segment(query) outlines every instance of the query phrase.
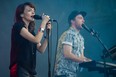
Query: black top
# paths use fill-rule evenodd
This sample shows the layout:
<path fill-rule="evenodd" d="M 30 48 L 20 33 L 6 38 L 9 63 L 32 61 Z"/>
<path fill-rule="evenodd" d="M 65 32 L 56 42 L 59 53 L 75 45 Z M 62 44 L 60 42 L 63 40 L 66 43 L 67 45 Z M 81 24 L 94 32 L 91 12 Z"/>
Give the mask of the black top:
<path fill-rule="evenodd" d="M 10 62 L 10 69 L 14 64 L 18 63 L 17 64 L 25 69 L 31 74 L 35 75 L 36 73 L 35 69 L 36 65 L 36 44 L 33 43 L 24 38 L 20 35 L 20 32 L 23 27 L 25 27 L 23 22 L 17 22 L 19 23 L 15 23 L 13 26 L 12 30 L 11 43 L 11 47 Z M 35 33 L 33 32 L 30 33 L 33 34 L 35 37 Z"/>

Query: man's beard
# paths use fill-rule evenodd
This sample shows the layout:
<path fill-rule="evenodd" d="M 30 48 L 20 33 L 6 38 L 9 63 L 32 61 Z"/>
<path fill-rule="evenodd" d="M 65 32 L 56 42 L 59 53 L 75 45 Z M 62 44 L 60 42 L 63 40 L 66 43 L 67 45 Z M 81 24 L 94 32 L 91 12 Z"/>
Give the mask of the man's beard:
<path fill-rule="evenodd" d="M 82 29 L 82 25 L 76 25 L 76 29 L 79 30 L 81 30 Z"/>

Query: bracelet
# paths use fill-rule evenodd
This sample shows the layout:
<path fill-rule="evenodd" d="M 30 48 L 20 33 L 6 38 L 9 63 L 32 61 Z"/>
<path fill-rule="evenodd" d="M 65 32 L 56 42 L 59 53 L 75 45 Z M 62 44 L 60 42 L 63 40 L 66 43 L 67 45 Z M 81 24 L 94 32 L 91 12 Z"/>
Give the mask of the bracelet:
<path fill-rule="evenodd" d="M 44 33 L 44 28 L 38 28 L 40 29 L 37 31 L 42 32 Z"/>

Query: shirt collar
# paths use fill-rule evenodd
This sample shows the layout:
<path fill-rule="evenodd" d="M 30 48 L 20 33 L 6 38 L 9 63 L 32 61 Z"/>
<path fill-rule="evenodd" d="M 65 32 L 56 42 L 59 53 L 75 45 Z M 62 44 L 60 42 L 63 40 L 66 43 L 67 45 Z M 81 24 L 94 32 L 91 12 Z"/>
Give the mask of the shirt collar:
<path fill-rule="evenodd" d="M 80 34 L 79 31 L 78 32 L 75 28 L 71 27 L 69 29 L 76 34 Z"/>

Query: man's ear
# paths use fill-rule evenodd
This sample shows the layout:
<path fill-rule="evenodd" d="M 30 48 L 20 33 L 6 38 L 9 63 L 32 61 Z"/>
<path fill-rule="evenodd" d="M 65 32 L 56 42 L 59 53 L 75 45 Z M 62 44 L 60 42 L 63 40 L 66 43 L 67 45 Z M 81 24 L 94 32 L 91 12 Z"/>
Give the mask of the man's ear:
<path fill-rule="evenodd" d="M 22 17 L 24 17 L 24 14 L 19 15 Z"/>
<path fill-rule="evenodd" d="M 74 23 L 74 20 L 71 20 L 71 23 Z"/>

